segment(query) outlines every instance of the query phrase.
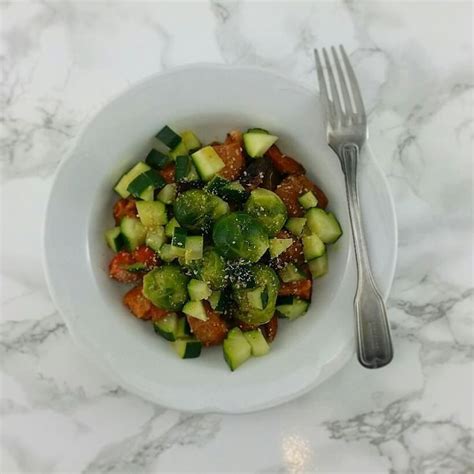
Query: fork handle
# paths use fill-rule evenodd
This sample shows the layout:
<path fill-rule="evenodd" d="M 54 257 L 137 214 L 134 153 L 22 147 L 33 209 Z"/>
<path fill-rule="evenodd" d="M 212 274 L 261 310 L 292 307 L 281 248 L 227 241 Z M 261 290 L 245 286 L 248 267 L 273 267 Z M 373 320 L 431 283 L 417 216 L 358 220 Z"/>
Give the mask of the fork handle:
<path fill-rule="evenodd" d="M 357 271 L 357 288 L 354 303 L 356 322 L 357 348 L 359 362 L 367 368 L 379 368 L 388 364 L 393 359 L 393 350 L 385 305 L 382 297 L 375 283 L 371 269 L 362 224 L 357 185 L 357 167 L 359 159 L 359 148 L 357 144 L 350 143 L 341 146 L 338 154 L 340 159 L 345 178 L 346 191 L 356 259 Z"/>

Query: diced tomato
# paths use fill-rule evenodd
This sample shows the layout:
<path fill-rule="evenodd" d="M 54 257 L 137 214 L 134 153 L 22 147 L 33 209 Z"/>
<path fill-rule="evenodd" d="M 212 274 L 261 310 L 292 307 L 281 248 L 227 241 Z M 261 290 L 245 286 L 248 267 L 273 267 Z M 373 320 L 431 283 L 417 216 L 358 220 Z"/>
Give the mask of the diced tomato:
<path fill-rule="evenodd" d="M 206 301 L 203 301 L 208 319 L 205 321 L 189 316 L 187 318 L 189 324 L 192 332 L 197 339 L 205 346 L 220 345 L 226 337 L 228 330 L 228 328 L 225 322 L 221 318 L 218 313 L 215 312 Z"/>
<path fill-rule="evenodd" d="M 312 280 L 310 279 L 305 280 L 290 282 L 286 283 L 282 282 L 279 289 L 278 295 L 283 296 L 296 296 L 306 300 L 311 300 L 312 284 Z"/>
<path fill-rule="evenodd" d="M 142 287 L 143 286 L 139 285 L 126 293 L 123 298 L 123 303 L 127 306 L 134 316 L 140 319 L 147 320 L 151 318 L 150 314 L 150 310 L 152 306 L 151 302 L 143 295 L 142 291 Z"/>
<path fill-rule="evenodd" d="M 126 269 L 128 265 L 130 265 L 136 262 L 131 253 L 124 251 L 120 251 L 113 257 L 109 265 L 109 276 L 114 279 L 120 282 L 128 283 L 131 282 L 138 281 L 142 278 L 141 273 L 131 272 Z"/>
<path fill-rule="evenodd" d="M 166 310 L 159 308 L 152 304 L 151 303 L 151 307 L 148 313 L 149 318 L 153 321 L 158 321 L 166 317 L 170 312 Z"/>
<path fill-rule="evenodd" d="M 113 214 L 116 224 L 119 224 L 123 217 L 127 216 L 128 217 L 136 217 L 137 215 L 136 201 L 130 197 L 126 199 L 121 199 L 114 204 L 113 210 Z"/>
<path fill-rule="evenodd" d="M 285 229 L 283 229 L 277 233 L 276 237 L 280 239 L 293 239 L 293 244 L 276 258 L 277 267 L 280 268 L 291 262 L 300 265 L 304 265 L 304 258 L 303 247 L 301 239 L 297 238 Z"/>
<path fill-rule="evenodd" d="M 219 175 L 229 180 L 236 180 L 242 173 L 245 167 L 245 159 L 242 152 L 241 144 L 237 142 L 233 142 L 223 145 L 214 145 L 213 147 L 226 166 L 219 172 Z"/>
<path fill-rule="evenodd" d="M 269 157 L 277 171 L 284 175 L 301 174 L 305 174 L 306 171 L 303 166 L 294 159 L 287 155 L 281 152 L 276 145 L 272 145 L 265 154 L 265 156 Z"/>
<path fill-rule="evenodd" d="M 275 314 L 270 321 L 260 327 L 264 336 L 268 342 L 272 342 L 275 338 L 277 334 L 278 330 L 278 318 Z"/>
<path fill-rule="evenodd" d="M 226 137 L 225 144 L 236 143 L 237 143 L 242 146 L 243 140 L 243 135 L 241 131 L 239 130 L 233 130 L 228 133 Z"/>
<path fill-rule="evenodd" d="M 164 167 L 160 172 L 161 175 L 167 184 L 175 182 L 175 175 L 176 167 L 174 163 L 170 163 Z"/>
<path fill-rule="evenodd" d="M 326 208 L 328 201 L 324 192 L 313 183 L 304 175 L 288 175 L 277 187 L 275 192 L 282 200 L 286 206 L 290 217 L 299 217 L 303 216 L 305 212 L 303 207 L 299 204 L 298 199 L 301 195 L 308 191 L 312 191 L 318 200 L 318 207 Z"/>
<path fill-rule="evenodd" d="M 157 254 L 150 248 L 145 245 L 141 245 L 132 252 L 132 256 L 135 262 L 144 263 L 148 268 L 152 268 L 158 266 L 159 260 Z"/>

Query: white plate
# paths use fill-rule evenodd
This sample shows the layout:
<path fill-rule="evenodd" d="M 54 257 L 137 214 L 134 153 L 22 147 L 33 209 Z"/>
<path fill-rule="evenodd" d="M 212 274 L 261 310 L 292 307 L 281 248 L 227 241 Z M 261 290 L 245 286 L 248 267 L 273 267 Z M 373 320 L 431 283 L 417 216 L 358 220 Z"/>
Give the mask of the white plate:
<path fill-rule="evenodd" d="M 276 405 L 300 395 L 314 387 L 342 367 L 354 353 L 352 301 L 355 289 L 355 273 L 342 173 L 337 159 L 326 145 L 319 104 L 315 93 L 273 73 L 259 69 L 208 65 L 186 67 L 151 77 L 129 89 L 102 109 L 80 135 L 68 159 L 60 166 L 52 190 L 47 212 L 45 232 L 45 255 L 48 281 L 53 298 L 78 346 L 124 387 L 150 400 L 171 408 L 196 412 L 248 412 Z M 309 177 L 321 185 L 328 196 L 331 209 L 339 216 L 345 234 L 330 250 L 330 274 L 315 283 L 313 300 L 308 314 L 294 322 L 280 325 L 279 333 L 268 356 L 252 359 L 233 373 L 229 371 L 223 359 L 221 346 L 204 351 L 199 359 L 179 360 L 170 344 L 155 336 L 151 326 L 132 317 L 120 301 L 126 288 L 107 278 L 107 267 L 111 254 L 104 244 L 103 231 L 113 225 L 111 211 L 116 195 L 111 191 L 118 177 L 150 149 L 153 136 L 165 123 L 176 129 L 191 128 L 206 142 L 223 139 L 227 131 L 234 128 L 263 127 L 278 135 L 280 148 L 295 157 L 307 168 Z M 367 148 L 360 171 L 360 186 L 362 209 L 374 272 L 383 294 L 387 295 L 393 278 L 397 246 L 395 213 L 386 180 Z"/>

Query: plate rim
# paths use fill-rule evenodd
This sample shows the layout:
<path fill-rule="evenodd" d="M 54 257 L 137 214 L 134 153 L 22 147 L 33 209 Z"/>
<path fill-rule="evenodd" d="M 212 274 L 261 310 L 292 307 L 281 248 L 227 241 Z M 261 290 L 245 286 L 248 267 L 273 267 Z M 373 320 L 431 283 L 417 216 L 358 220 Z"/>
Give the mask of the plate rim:
<path fill-rule="evenodd" d="M 269 400 L 246 407 L 203 406 L 202 408 L 187 408 L 170 400 L 162 400 L 159 395 L 146 392 L 129 383 L 115 369 L 107 357 L 95 357 L 89 349 L 87 342 L 78 336 L 72 324 L 72 320 L 64 315 L 67 311 L 59 303 L 60 299 L 53 285 L 48 262 L 48 252 L 47 235 L 50 224 L 50 209 L 53 205 L 54 190 L 62 172 L 72 158 L 77 147 L 91 124 L 102 111 L 116 102 L 125 94 L 138 89 L 147 83 L 161 77 L 201 68 L 246 71 L 271 75 L 290 83 L 296 88 L 313 95 L 319 102 L 319 94 L 296 80 L 273 69 L 250 65 L 235 65 L 206 62 L 197 62 L 175 67 L 149 75 L 130 85 L 121 89 L 107 100 L 100 103 L 89 112 L 79 131 L 70 144 L 64 156 L 54 172 L 51 187 L 48 195 L 42 232 L 42 261 L 46 283 L 54 305 L 61 316 L 76 347 L 83 356 L 106 374 L 108 378 L 114 381 L 129 392 L 166 408 L 192 413 L 239 414 L 255 412 L 271 408 L 297 398 L 312 390 L 334 375 L 345 366 L 355 353 L 355 337 L 345 345 L 341 351 L 330 360 L 320 367 L 320 375 L 301 389 L 290 393 L 284 396 L 277 396 Z M 378 163 L 369 143 L 365 143 L 365 151 L 370 165 L 374 167 L 381 178 L 384 190 L 388 198 L 389 217 L 393 230 L 390 267 L 388 272 L 386 288 L 382 291 L 384 300 L 387 300 L 393 281 L 396 267 L 398 251 L 398 225 L 393 195 L 387 177 Z M 354 255 L 352 239 L 349 240 L 349 256 L 346 263 L 346 269 L 354 264 Z"/>

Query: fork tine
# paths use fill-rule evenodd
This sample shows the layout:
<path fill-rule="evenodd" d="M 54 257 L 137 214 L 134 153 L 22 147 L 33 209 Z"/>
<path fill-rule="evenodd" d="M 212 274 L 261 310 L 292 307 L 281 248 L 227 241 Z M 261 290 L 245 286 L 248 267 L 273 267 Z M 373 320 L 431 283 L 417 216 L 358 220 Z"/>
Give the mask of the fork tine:
<path fill-rule="evenodd" d="M 356 110 L 356 114 L 360 116 L 361 118 L 365 118 L 365 110 L 362 98 L 357 79 L 348 57 L 343 46 L 339 45 L 340 50 L 341 54 L 349 80 L 349 81 Z"/>
<path fill-rule="evenodd" d="M 325 61 L 326 67 L 328 73 L 329 85 L 331 93 L 332 99 L 332 103 L 334 104 L 335 112 L 336 117 L 335 118 L 336 122 L 340 123 L 342 122 L 343 114 L 342 110 L 336 82 L 335 78 L 329 59 L 329 57 L 325 48 L 322 49 L 322 50 Z"/>
<path fill-rule="evenodd" d="M 353 108 L 346 81 L 345 73 L 344 75 L 339 58 L 336 50 L 334 46 L 331 47 L 332 54 L 337 71 L 341 88 L 342 96 L 344 106 L 345 114 L 349 115 L 356 112 Z"/>
<path fill-rule="evenodd" d="M 330 122 L 333 115 L 333 108 L 330 102 L 323 70 L 319 55 L 318 49 L 314 49 L 314 53 L 317 73 L 319 85 L 320 95 L 321 101 L 327 115 L 327 118 Z"/>

